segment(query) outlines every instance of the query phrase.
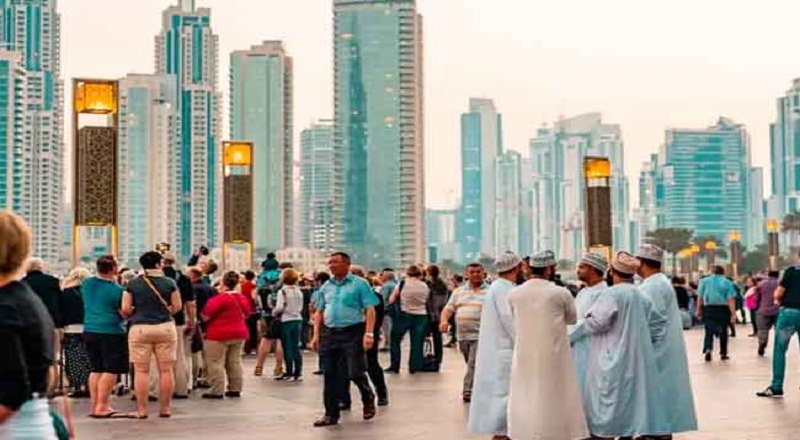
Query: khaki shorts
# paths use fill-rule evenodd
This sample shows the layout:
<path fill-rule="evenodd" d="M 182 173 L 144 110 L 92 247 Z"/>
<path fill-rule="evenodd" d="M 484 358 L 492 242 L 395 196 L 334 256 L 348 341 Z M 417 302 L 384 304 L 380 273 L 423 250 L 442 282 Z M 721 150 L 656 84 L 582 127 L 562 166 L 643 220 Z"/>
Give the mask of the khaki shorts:
<path fill-rule="evenodd" d="M 175 323 L 171 321 L 166 323 L 152 325 L 142 324 L 133 325 L 130 330 L 128 339 L 129 343 L 129 351 L 130 361 L 135 364 L 149 364 L 151 356 L 154 355 L 157 362 L 175 362 L 177 359 L 177 333 Z"/>

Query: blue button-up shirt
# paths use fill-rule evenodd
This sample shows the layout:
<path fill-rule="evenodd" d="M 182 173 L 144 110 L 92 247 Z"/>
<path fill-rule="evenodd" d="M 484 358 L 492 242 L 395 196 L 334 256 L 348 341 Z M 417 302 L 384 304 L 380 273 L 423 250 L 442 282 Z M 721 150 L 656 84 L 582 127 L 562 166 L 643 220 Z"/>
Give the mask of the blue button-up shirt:
<path fill-rule="evenodd" d="M 359 324 L 364 322 L 364 313 L 365 309 L 378 305 L 380 301 L 365 280 L 351 274 L 341 281 L 333 278 L 326 282 L 320 289 L 317 295 L 315 305 L 316 309 L 324 312 L 324 322 L 326 327 L 333 328 L 341 328 Z"/>
<path fill-rule="evenodd" d="M 698 296 L 703 299 L 703 304 L 712 306 L 721 305 L 728 305 L 728 300 L 736 296 L 734 284 L 722 275 L 713 275 L 701 279 L 698 288 Z"/>

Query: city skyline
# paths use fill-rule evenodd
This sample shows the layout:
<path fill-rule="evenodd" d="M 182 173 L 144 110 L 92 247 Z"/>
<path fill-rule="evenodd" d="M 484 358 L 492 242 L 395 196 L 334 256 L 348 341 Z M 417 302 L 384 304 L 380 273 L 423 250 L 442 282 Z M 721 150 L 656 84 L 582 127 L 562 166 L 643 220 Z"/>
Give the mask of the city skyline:
<path fill-rule="evenodd" d="M 527 157 L 526 146 L 542 122 L 553 122 L 561 114 L 568 116 L 596 111 L 621 125 L 627 143 L 625 174 L 631 179 L 638 175 L 642 162 L 662 144 L 664 129 L 711 125 L 720 113 L 746 125 L 753 138 L 754 165 L 765 168 L 765 188 L 769 189 L 769 124 L 775 117 L 774 98 L 783 95 L 794 77 L 800 75 L 800 62 L 775 55 L 785 45 L 775 38 L 773 48 L 765 51 L 762 42 L 777 31 L 769 28 L 752 43 L 736 33 L 734 24 L 749 19 L 781 19 L 800 7 L 785 1 L 774 5 L 745 6 L 735 13 L 725 8 L 704 7 L 693 11 L 688 22 L 698 25 L 703 17 L 721 13 L 731 20 L 725 24 L 713 24 L 717 33 L 691 28 L 673 44 L 653 35 L 663 24 L 647 32 L 643 22 L 634 22 L 632 30 L 644 35 L 626 42 L 626 31 L 609 26 L 607 32 L 590 41 L 582 34 L 565 38 L 565 30 L 553 29 L 554 24 L 542 24 L 539 30 L 523 29 L 522 13 L 503 22 L 497 15 L 512 3 L 516 10 L 531 11 L 537 7 L 556 13 L 567 5 L 518 5 L 506 0 L 495 2 L 468 0 L 455 9 L 436 2 L 420 0 L 419 12 L 426 16 L 426 144 L 437 146 L 426 151 L 426 162 L 437 164 L 435 173 L 427 166 L 427 207 L 453 206 L 460 191 L 459 115 L 463 112 L 463 102 L 471 96 L 492 98 L 504 113 L 507 145 Z M 296 118 L 298 127 L 332 115 L 331 14 L 330 0 L 311 0 L 297 6 L 278 1 L 253 2 L 232 0 L 223 4 L 198 0 L 197 7 L 211 7 L 215 33 L 220 35 L 220 72 L 227 72 L 226 54 L 266 39 L 282 39 L 296 60 Z M 149 73 L 152 62 L 152 44 L 149 36 L 158 30 L 158 13 L 174 2 L 166 0 L 144 0 L 133 5 L 85 0 L 80 7 L 63 2 L 58 5 L 64 17 L 64 77 L 85 76 L 122 77 L 131 72 Z M 583 7 L 616 23 L 647 12 L 631 2 L 616 1 L 601 6 L 579 1 Z M 468 51 L 479 51 L 503 42 L 492 63 L 469 62 L 469 69 L 461 69 Z M 108 32 L 123 43 L 87 52 L 84 47 L 100 46 L 90 34 L 97 31 Z M 673 61 L 686 68 L 685 61 L 694 61 L 689 70 L 670 79 L 658 72 Z M 690 2 L 680 1 L 658 7 L 666 17 L 678 15 Z M 739 51 L 729 46 L 736 46 L 759 62 L 733 65 Z M 527 58 L 540 58 L 527 69 L 519 69 L 518 53 L 530 54 Z M 721 36 L 730 37 L 732 44 L 717 47 Z M 218 89 L 228 91 L 227 80 L 223 74 Z M 86 60 L 94 58 L 108 62 L 108 66 Z M 299 130 L 295 130 L 295 147 L 297 151 Z M 467 30 L 458 32 L 454 42 L 454 27 Z M 571 61 L 564 61 L 570 55 L 581 55 Z M 638 197 L 632 192 L 632 207 Z M 598 28 L 593 24 L 584 33 Z"/>

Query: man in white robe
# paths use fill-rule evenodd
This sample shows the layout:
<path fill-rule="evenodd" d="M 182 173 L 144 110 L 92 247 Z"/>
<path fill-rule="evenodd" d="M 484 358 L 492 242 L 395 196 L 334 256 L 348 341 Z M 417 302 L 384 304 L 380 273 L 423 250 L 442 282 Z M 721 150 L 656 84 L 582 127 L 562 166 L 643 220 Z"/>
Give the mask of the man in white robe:
<path fill-rule="evenodd" d="M 576 440 L 587 436 L 586 421 L 581 403 L 566 325 L 577 322 L 574 301 L 569 291 L 551 282 L 553 267 L 548 264 L 548 255 L 541 253 L 533 256 L 531 262 L 533 279 L 513 289 L 507 297 L 513 314 L 514 344 L 508 410 L 508 435 L 515 440 Z"/>
<path fill-rule="evenodd" d="M 513 347 L 513 325 L 511 311 L 507 298 L 508 293 L 513 289 L 522 266 L 522 260 L 512 252 L 506 252 L 494 263 L 499 276 L 489 287 L 481 313 L 481 322 L 475 372 L 475 381 L 473 386 L 468 425 L 471 432 L 477 434 L 493 435 L 493 440 L 507 440 L 507 406 Z"/>
<path fill-rule="evenodd" d="M 608 269 L 608 259 L 603 255 L 586 252 L 582 257 L 577 268 L 577 277 L 587 286 L 579 291 L 575 299 L 575 303 L 578 319 L 584 318 L 591 308 L 600 296 L 608 287 L 605 276 Z M 591 337 L 585 337 L 575 342 L 572 347 L 572 352 L 574 357 L 578 383 L 581 393 L 584 387 L 586 366 L 591 346 Z M 570 333 L 575 330 L 576 325 L 572 325 L 567 329 Z"/>
<path fill-rule="evenodd" d="M 698 426 L 696 416 L 682 325 L 682 320 L 675 292 L 668 277 L 661 272 L 664 251 L 660 248 L 650 244 L 645 244 L 640 247 L 637 257 L 641 265 L 638 270 L 638 275 L 644 279 L 639 289 L 649 298 L 653 305 L 653 319 L 651 318 L 651 332 L 654 336 L 653 343 L 658 373 L 658 382 L 661 387 L 660 407 L 669 408 L 667 417 L 669 424 L 669 435 L 653 436 L 653 438 L 667 440 L 673 438 L 670 434 L 697 430 Z"/>
<path fill-rule="evenodd" d="M 643 435 L 664 434 L 666 426 L 666 408 L 658 405 L 660 397 L 656 364 L 649 324 L 653 305 L 638 288 L 633 285 L 633 277 L 640 264 L 634 256 L 626 252 L 618 252 L 612 262 L 610 273 L 614 285 L 605 291 L 582 319 L 571 334 L 571 341 L 577 342 L 586 337 L 591 337 L 591 349 L 586 370 L 586 380 L 583 392 L 583 405 L 591 433 L 598 439 L 610 439 Z"/>

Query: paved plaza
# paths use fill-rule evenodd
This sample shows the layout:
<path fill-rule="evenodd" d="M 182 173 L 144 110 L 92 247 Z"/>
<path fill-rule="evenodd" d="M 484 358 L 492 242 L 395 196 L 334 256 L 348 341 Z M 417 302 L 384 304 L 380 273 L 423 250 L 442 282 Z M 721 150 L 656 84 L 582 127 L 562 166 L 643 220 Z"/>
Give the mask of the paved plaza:
<path fill-rule="evenodd" d="M 241 400 L 204 401 L 196 396 L 189 400 L 176 402 L 173 418 L 168 420 L 157 419 L 157 405 L 152 403 L 150 420 L 92 420 L 87 417 L 88 407 L 86 400 L 75 402 L 75 419 L 79 440 L 187 439 L 232 440 L 258 439 L 397 440 L 433 439 L 448 440 L 481 438 L 466 433 L 467 406 L 460 402 L 461 381 L 464 368 L 463 362 L 455 350 L 448 350 L 442 374 L 426 374 L 389 376 L 391 406 L 379 409 L 379 415 L 372 422 L 362 422 L 357 391 L 353 388 L 354 404 L 352 414 L 346 412 L 339 427 L 324 429 L 312 428 L 311 424 L 322 412 L 320 377 L 308 374 L 303 383 L 284 383 L 252 376 L 253 358 L 246 358 L 246 390 Z M 701 431 L 675 437 L 680 440 L 797 440 L 800 436 L 800 354 L 793 343 L 789 356 L 785 399 L 757 399 L 753 393 L 770 383 L 771 358 L 758 359 L 755 338 L 746 338 L 750 326 L 739 326 L 737 338 L 731 340 L 731 361 L 723 363 L 717 357 L 712 364 L 703 363 L 700 353 L 703 333 L 699 328 L 686 333 L 690 356 L 690 366 Z M 115 409 L 134 411 L 134 403 L 127 398 L 116 398 Z M 316 355 L 306 354 L 306 371 L 310 373 L 316 364 Z"/>

